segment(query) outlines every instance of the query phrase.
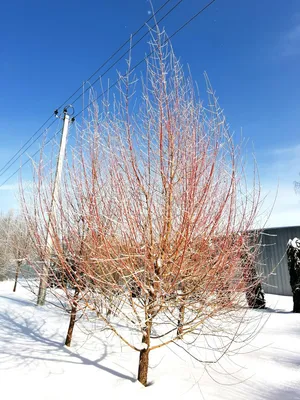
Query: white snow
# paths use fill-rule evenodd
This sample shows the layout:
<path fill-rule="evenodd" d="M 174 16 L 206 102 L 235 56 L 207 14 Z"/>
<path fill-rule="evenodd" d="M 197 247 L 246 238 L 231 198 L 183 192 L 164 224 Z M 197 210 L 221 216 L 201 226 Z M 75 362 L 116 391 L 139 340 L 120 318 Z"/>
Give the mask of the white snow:
<path fill-rule="evenodd" d="M 292 297 L 266 295 L 268 310 L 252 312 L 261 313 L 267 318 L 263 329 L 250 345 L 242 349 L 240 354 L 222 359 L 220 364 L 207 367 L 198 362 L 176 345 L 153 351 L 150 356 L 149 386 L 145 388 L 136 381 L 138 362 L 138 353 L 121 344 L 119 339 L 108 330 L 104 330 L 101 322 L 94 320 L 87 323 L 81 320 L 75 325 L 73 344 L 69 349 L 63 345 L 68 325 L 68 316 L 52 305 L 36 307 L 34 296 L 23 287 L 19 286 L 16 293 L 12 293 L 13 282 L 0 282 L 0 399 L 19 400 L 101 399 L 105 398 L 114 399 L 161 399 L 252 400 L 300 400 L 300 314 L 292 314 Z"/>
<path fill-rule="evenodd" d="M 296 237 L 292 240 L 291 238 L 288 242 L 288 245 L 294 247 L 292 248 L 299 249 L 300 247 L 300 240 Z"/>

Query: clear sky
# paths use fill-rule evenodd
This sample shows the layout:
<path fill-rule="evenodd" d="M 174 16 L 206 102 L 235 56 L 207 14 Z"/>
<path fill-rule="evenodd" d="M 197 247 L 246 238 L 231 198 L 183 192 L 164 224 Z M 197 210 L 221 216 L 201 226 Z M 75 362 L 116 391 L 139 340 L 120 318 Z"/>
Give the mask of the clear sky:
<path fill-rule="evenodd" d="M 239 133 L 241 129 L 249 144 L 254 148 L 259 167 L 263 193 L 268 195 L 266 206 L 272 203 L 278 185 L 277 199 L 268 226 L 300 225 L 300 197 L 294 193 L 293 181 L 298 179 L 300 170 L 300 127 L 300 0 L 217 0 L 214 4 L 174 38 L 172 42 L 176 53 L 185 64 L 189 64 L 195 80 L 203 84 L 203 71 L 207 72 L 233 131 Z M 1 84 L 0 107 L 0 169 L 64 100 L 148 18 L 151 8 L 148 1 L 142 0 L 71 0 L 13 0 L 0 2 L 0 76 Z M 161 23 L 170 35 L 209 0 L 185 0 Z M 0 188 L 0 210 L 4 211 L 16 206 L 15 191 L 18 179 L 18 174 Z M 149 50 L 144 39 L 133 51 L 134 61 L 138 61 Z M 20 164 L 20 160 L 0 177 L 2 183 Z M 152 0 L 155 10 L 166 0 Z M 113 80 L 116 76 L 115 70 L 106 76 Z M 122 71 L 126 67 L 123 62 L 116 67 Z M 29 155 L 37 149 L 38 143 L 30 149 Z M 171 0 L 166 10 L 178 1 Z M 79 111 L 80 103 L 74 106 Z M 56 122 L 54 129 L 60 127 Z"/>

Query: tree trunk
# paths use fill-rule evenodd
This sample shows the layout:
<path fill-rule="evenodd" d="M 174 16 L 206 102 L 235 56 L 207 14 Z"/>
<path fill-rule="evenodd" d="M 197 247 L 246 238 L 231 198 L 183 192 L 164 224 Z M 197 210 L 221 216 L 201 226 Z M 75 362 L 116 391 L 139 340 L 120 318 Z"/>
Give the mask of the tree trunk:
<path fill-rule="evenodd" d="M 46 296 L 46 292 L 48 284 L 49 274 L 50 263 L 47 259 L 47 261 L 45 261 L 42 269 L 42 273 L 40 278 L 39 293 L 38 291 L 37 305 L 39 306 L 43 306 L 45 303 Z"/>
<path fill-rule="evenodd" d="M 183 329 L 184 319 L 185 307 L 183 303 L 179 308 L 179 313 L 178 324 L 177 335 L 180 336 L 182 335 Z"/>
<path fill-rule="evenodd" d="M 138 379 L 138 380 L 142 385 L 146 386 L 147 384 L 148 373 L 149 363 L 149 350 L 147 349 L 142 349 L 140 352 L 139 362 Z"/>
<path fill-rule="evenodd" d="M 72 302 L 72 306 L 70 319 L 69 326 L 65 343 L 66 346 L 70 347 L 73 333 L 73 330 L 75 325 L 78 302 L 79 292 L 78 286 L 77 288 L 76 286 L 74 296 Z"/>
<path fill-rule="evenodd" d="M 147 386 L 148 373 L 149 363 L 149 356 L 150 350 L 149 352 L 150 344 L 150 338 L 152 323 L 152 321 L 148 321 L 146 324 L 146 327 L 143 333 L 142 344 L 147 348 L 143 348 L 140 352 L 139 361 L 138 376 L 138 380 L 142 385 Z"/>
<path fill-rule="evenodd" d="M 265 308 L 265 303 L 264 292 L 261 284 L 258 280 L 256 283 L 253 283 L 253 286 L 247 289 L 246 293 L 246 297 L 249 308 L 258 309 L 256 308 L 263 309 Z"/>
<path fill-rule="evenodd" d="M 14 285 L 13 292 L 16 292 L 17 285 L 19 273 L 21 268 L 21 261 L 17 261 L 17 266 L 16 270 L 15 279 Z"/>
<path fill-rule="evenodd" d="M 244 277 L 246 289 L 246 298 L 249 308 L 258 309 L 264 309 L 266 304 L 265 302 L 264 293 L 261 282 L 261 280 L 259 277 L 253 260 L 248 260 L 246 254 L 244 257 L 245 266 L 244 267 Z"/>

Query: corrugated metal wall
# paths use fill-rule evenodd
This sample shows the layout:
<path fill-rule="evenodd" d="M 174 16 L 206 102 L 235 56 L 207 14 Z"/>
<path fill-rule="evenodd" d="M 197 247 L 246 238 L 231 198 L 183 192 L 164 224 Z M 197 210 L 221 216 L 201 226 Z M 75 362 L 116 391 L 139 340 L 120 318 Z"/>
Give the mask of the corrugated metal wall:
<path fill-rule="evenodd" d="M 292 295 L 291 289 L 289 281 L 289 276 L 286 253 L 287 244 L 288 240 L 296 237 L 300 238 L 300 226 L 296 226 L 292 227 L 272 228 L 263 230 L 262 237 L 262 245 L 259 265 L 264 276 L 268 277 L 268 278 L 264 286 L 265 293 L 269 293 L 283 295 Z"/>

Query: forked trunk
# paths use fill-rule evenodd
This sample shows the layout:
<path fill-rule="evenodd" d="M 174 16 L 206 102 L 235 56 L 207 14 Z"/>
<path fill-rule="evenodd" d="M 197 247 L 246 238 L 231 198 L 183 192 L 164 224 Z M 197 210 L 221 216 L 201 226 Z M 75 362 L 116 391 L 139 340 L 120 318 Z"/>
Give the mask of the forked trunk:
<path fill-rule="evenodd" d="M 70 347 L 73 333 L 74 328 L 76 319 L 77 308 L 78 304 L 79 290 L 76 286 L 72 304 L 72 306 L 70 319 L 69 326 L 65 343 L 66 346 Z"/>

